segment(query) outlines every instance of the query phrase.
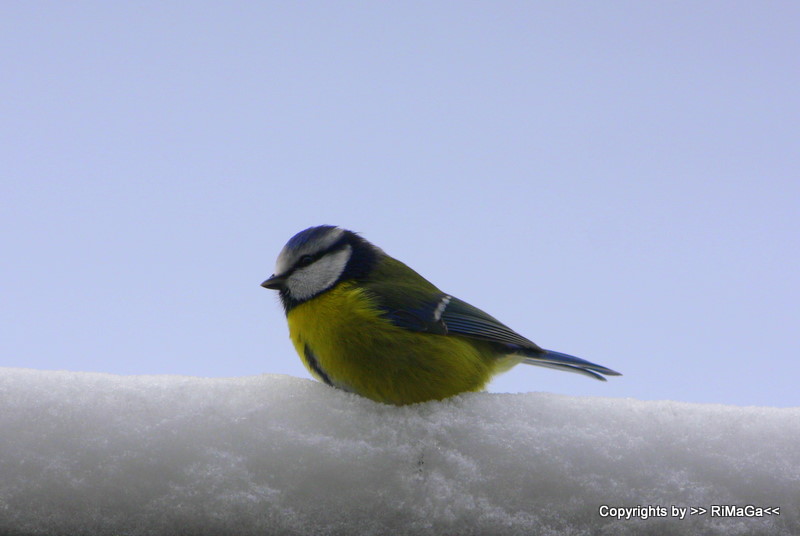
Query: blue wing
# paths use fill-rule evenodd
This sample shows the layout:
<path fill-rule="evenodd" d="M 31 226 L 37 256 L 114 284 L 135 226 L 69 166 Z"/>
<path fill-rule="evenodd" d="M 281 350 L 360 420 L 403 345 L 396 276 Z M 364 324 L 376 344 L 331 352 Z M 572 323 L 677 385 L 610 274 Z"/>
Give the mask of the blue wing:
<path fill-rule="evenodd" d="M 512 330 L 493 317 L 481 310 L 459 299 L 443 293 L 438 293 L 433 296 L 428 295 L 426 301 L 414 300 L 413 292 L 403 298 L 401 303 L 394 302 L 390 308 L 384 303 L 385 316 L 395 325 L 409 330 L 444 335 L 458 335 L 492 342 L 500 346 L 509 353 L 521 354 L 525 356 L 523 363 L 582 374 L 597 379 L 605 381 L 604 375 L 615 376 L 621 374 L 610 369 L 567 354 L 543 349 L 528 339 Z"/>

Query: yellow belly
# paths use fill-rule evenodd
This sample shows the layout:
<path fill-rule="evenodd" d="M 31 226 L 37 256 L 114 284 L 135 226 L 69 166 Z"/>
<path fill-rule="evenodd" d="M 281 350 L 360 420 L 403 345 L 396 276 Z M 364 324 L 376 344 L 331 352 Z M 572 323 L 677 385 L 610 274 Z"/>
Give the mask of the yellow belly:
<path fill-rule="evenodd" d="M 460 337 L 413 332 L 393 325 L 381 317 L 367 296 L 351 283 L 345 283 L 290 310 L 287 318 L 293 343 L 308 370 L 320 380 L 328 379 L 334 385 L 380 402 L 395 404 L 406 404 L 449 397 L 460 392 L 481 390 L 497 368 L 508 368 L 508 364 L 498 360 L 491 345 L 482 341 Z M 310 351 L 316 363 L 309 359 L 306 348 Z"/>

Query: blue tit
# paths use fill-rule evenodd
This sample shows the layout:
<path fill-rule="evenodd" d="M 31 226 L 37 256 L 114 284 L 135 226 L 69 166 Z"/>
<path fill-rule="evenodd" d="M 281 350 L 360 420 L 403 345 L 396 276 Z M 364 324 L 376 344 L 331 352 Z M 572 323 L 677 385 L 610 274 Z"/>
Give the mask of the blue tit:
<path fill-rule="evenodd" d="M 543 349 L 483 311 L 439 289 L 412 269 L 353 232 L 328 225 L 308 228 L 292 237 L 278 255 L 274 274 L 260 285 L 278 291 L 287 317 L 291 341 L 306 367 L 314 377 L 327 384 L 384 403 L 400 405 L 445 398 L 464 392 L 482 390 L 492 376 L 521 363 L 578 373 L 601 380 L 620 374 L 610 369 L 570 355 Z"/>

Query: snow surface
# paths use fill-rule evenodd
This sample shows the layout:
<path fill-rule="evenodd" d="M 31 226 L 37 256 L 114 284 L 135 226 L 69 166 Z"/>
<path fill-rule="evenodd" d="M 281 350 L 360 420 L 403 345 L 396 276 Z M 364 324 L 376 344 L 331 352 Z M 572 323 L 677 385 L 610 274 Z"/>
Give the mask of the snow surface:
<path fill-rule="evenodd" d="M 205 379 L 173 376 L 127 377 L 102 374 L 0 369 L 0 533 L 9 535 L 270 534 L 523 534 L 527 535 L 636 534 L 800 534 L 800 408 L 739 407 L 599 398 L 578 398 L 547 394 L 467 394 L 445 401 L 402 407 L 386 406 L 303 379 L 273 375 L 228 379 Z M 751 518 L 695 516 L 618 519 L 600 516 L 600 506 L 708 507 L 718 505 L 780 507 L 780 515 Z"/>

